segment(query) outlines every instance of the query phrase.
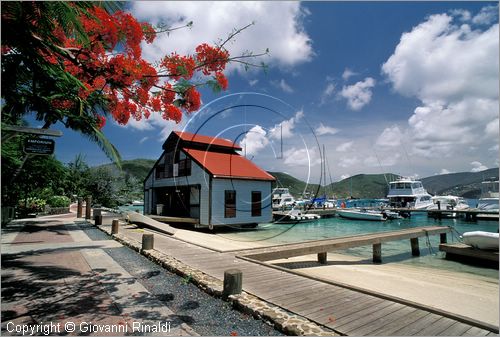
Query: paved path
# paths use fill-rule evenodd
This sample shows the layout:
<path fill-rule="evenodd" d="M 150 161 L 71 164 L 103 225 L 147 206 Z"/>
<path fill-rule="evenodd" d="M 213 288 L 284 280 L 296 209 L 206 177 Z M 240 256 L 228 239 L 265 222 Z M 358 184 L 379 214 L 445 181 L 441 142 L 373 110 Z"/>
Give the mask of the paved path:
<path fill-rule="evenodd" d="M 32 329 L 25 334 L 41 335 L 46 331 L 62 335 L 121 335 L 128 334 L 151 335 L 197 335 L 190 327 L 174 318 L 173 312 L 148 292 L 142 285 L 107 254 L 103 249 L 121 247 L 115 240 L 92 241 L 74 222 L 74 214 L 62 216 L 54 216 L 13 222 L 2 229 L 2 335 L 16 334 L 15 329 Z"/>
<path fill-rule="evenodd" d="M 465 322 L 460 318 L 451 314 L 447 315 L 430 309 L 420 308 L 401 301 L 396 301 L 326 283 L 282 270 L 240 259 L 232 252 L 223 253 L 194 245 L 165 235 L 156 235 L 155 236 L 155 249 L 207 274 L 222 280 L 224 271 L 231 268 L 237 268 L 243 271 L 243 289 L 247 292 L 326 327 L 333 329 L 343 335 L 492 335 L 495 327 L 490 330 L 484 327 L 489 325 L 476 322 Z M 120 227 L 120 233 L 140 243 L 143 230 L 138 230 L 133 226 L 128 225 Z"/>

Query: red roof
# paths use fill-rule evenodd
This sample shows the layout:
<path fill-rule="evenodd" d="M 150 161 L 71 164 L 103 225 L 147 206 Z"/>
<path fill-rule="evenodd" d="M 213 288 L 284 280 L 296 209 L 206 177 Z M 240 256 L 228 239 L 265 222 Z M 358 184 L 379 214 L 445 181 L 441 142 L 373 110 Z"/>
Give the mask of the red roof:
<path fill-rule="evenodd" d="M 234 154 L 204 151 L 184 148 L 182 149 L 199 164 L 211 173 L 214 177 L 221 178 L 234 178 L 241 179 L 264 180 L 274 181 L 275 178 L 257 166 L 249 160 L 235 153 Z"/>
<path fill-rule="evenodd" d="M 222 147 L 226 147 L 237 150 L 242 150 L 242 148 L 236 144 L 231 141 L 226 139 L 207 136 L 185 132 L 175 131 L 174 133 L 180 138 L 184 141 L 188 142 L 192 142 L 205 144 L 221 146 Z"/>

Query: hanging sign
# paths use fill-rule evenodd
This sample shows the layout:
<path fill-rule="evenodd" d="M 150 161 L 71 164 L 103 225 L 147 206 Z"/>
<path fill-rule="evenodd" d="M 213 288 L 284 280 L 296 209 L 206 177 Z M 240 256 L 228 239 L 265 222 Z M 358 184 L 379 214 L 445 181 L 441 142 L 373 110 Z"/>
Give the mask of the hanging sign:
<path fill-rule="evenodd" d="M 55 142 L 51 139 L 33 138 L 27 138 L 24 142 L 24 147 L 23 149 L 26 154 L 47 155 L 53 154 L 55 146 Z"/>

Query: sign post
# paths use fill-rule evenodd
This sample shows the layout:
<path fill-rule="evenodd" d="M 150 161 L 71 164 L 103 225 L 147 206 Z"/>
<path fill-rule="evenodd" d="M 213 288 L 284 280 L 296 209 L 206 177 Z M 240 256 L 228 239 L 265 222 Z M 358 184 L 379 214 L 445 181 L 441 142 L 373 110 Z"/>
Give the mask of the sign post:
<path fill-rule="evenodd" d="M 50 139 L 36 138 L 28 138 L 24 140 L 24 145 L 23 149 L 26 154 L 43 155 L 49 155 L 53 154 L 54 150 L 55 144 L 54 140 Z"/>

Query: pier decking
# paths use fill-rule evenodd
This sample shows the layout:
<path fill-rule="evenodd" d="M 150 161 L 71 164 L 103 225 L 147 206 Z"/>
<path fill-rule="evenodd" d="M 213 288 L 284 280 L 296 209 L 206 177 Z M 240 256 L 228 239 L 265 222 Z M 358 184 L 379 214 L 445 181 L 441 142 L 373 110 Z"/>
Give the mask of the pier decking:
<path fill-rule="evenodd" d="M 388 232 L 383 232 L 345 237 L 311 241 L 299 243 L 281 245 L 250 250 L 240 253 L 239 255 L 258 261 L 266 261 L 305 255 L 312 254 L 318 254 L 318 260 L 322 263 L 326 263 L 326 256 L 327 252 L 337 250 L 369 245 L 373 245 L 373 258 L 374 262 L 381 262 L 381 244 L 385 242 L 410 239 L 411 247 L 413 255 L 419 255 L 418 237 L 440 234 L 441 238 L 441 243 L 446 243 L 446 234 L 452 231 L 451 227 L 433 226 L 427 226 Z"/>
<path fill-rule="evenodd" d="M 446 252 L 446 258 L 461 261 L 459 260 L 472 261 L 478 261 L 484 264 L 495 266 L 498 270 L 499 255 L 498 251 L 485 250 L 475 249 L 465 244 L 461 243 L 455 243 L 451 244 L 439 244 L 439 250 Z"/>
<path fill-rule="evenodd" d="M 253 262 L 245 258 L 239 258 L 240 254 L 249 256 L 251 250 L 240 251 L 222 252 L 202 247 L 165 235 L 155 235 L 155 249 L 176 259 L 213 277 L 223 280 L 225 270 L 236 268 L 243 272 L 243 290 L 268 302 L 333 330 L 342 335 L 489 335 L 498 333 L 498 327 L 482 322 L 443 311 L 394 300 L 366 292 L 362 292 L 269 266 L 262 262 Z M 120 233 L 135 241 L 140 242 L 142 234 L 133 228 L 121 227 Z M 391 233 L 377 233 L 381 242 L 385 242 L 383 237 L 389 238 Z M 436 229 L 436 233 L 446 233 L 448 229 L 440 226 L 442 232 Z M 407 233 L 405 238 L 413 238 L 412 234 Z M 317 252 L 311 244 L 310 252 Z M 364 238 L 371 244 L 374 239 Z M 347 241 L 354 240 L 354 236 Z M 326 245 L 320 249 L 327 249 Z"/>

